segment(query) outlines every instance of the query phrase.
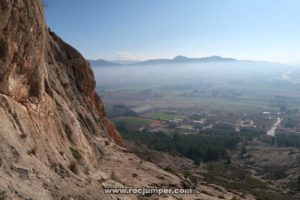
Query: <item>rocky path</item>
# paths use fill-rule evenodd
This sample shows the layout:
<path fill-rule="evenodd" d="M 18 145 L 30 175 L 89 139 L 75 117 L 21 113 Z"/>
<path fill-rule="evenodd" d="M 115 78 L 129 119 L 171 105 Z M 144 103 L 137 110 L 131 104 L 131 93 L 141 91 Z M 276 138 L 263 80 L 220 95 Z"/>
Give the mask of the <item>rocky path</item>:
<path fill-rule="evenodd" d="M 276 129 L 280 126 L 282 119 L 281 118 L 277 118 L 277 120 L 274 125 L 273 125 L 269 131 L 267 131 L 267 135 L 274 136 L 275 136 Z"/>

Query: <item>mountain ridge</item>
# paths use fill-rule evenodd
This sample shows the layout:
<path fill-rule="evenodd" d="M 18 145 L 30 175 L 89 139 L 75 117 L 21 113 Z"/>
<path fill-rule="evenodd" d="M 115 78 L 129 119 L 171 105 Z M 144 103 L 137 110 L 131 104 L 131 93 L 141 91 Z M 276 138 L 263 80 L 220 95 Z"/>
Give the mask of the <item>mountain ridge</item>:
<path fill-rule="evenodd" d="M 97 59 L 95 60 L 88 60 L 91 65 L 94 66 L 117 66 L 121 65 L 121 64 L 109 61 L 102 59 Z"/>
<path fill-rule="evenodd" d="M 151 59 L 143 61 L 130 62 L 125 60 L 123 61 L 119 61 L 119 63 L 113 61 L 109 61 L 104 59 L 90 60 L 88 60 L 92 66 L 98 67 L 103 66 L 121 66 L 140 65 L 159 64 L 173 64 L 182 63 L 211 62 L 230 62 L 239 61 L 239 60 L 232 58 L 227 58 L 219 56 L 212 56 L 196 58 L 192 58 L 180 55 L 177 56 L 171 59 L 160 58 L 156 59 Z"/>

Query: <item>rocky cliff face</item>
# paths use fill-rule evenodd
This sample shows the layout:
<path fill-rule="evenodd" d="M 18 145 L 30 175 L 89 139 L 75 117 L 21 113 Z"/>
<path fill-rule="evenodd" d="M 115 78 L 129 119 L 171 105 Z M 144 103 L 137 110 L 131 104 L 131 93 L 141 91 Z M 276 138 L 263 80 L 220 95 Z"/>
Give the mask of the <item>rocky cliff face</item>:
<path fill-rule="evenodd" d="M 102 102 L 95 90 L 95 82 L 92 70 L 88 63 L 79 52 L 65 42 L 47 28 L 44 22 L 42 6 L 40 0 L 0 0 L 0 195 L 4 194 L 9 199 L 32 199 L 36 200 L 63 199 L 154 199 L 156 195 L 148 197 L 142 197 L 135 195 L 108 195 L 103 192 L 104 187 L 130 187 L 155 186 L 181 187 L 186 184 L 182 178 L 171 174 L 157 167 L 151 163 L 142 161 L 124 149 L 122 139 L 112 123 L 106 117 Z M 159 198 L 177 199 L 181 196 L 163 196 Z M 191 196 L 184 196 L 184 199 L 195 199 Z"/>
<path fill-rule="evenodd" d="M 9 122 L 5 125 L 13 124 L 15 130 L 9 131 L 18 133 L 30 150 L 35 148 L 38 158 L 50 165 L 62 159 L 61 152 L 65 152 L 66 156 L 70 154 L 69 147 L 74 145 L 88 162 L 95 163 L 99 157 L 94 138 L 112 136 L 119 146 L 123 144 L 115 128 L 106 118 L 102 103 L 95 90 L 95 82 L 92 70 L 89 65 L 79 52 L 64 42 L 57 36 L 48 30 L 44 23 L 43 14 L 39 1 L 2 1 L 1 3 L 1 13 L 0 42 L 1 46 L 0 59 L 0 82 L 1 104 L 3 111 L 3 119 L 8 117 Z M 3 131 L 7 131 L 6 127 L 2 126 Z"/>

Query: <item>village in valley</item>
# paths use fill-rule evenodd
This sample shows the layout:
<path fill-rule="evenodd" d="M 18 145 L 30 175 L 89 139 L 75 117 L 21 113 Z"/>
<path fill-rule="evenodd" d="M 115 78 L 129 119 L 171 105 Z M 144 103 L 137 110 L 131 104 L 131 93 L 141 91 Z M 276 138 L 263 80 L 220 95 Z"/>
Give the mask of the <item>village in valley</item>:
<path fill-rule="evenodd" d="M 166 134 L 175 132 L 182 134 L 196 134 L 209 129 L 218 129 L 227 130 L 233 132 L 241 132 L 241 130 L 255 131 L 264 132 L 268 135 L 274 136 L 276 130 L 285 133 L 295 133 L 300 131 L 300 127 L 290 123 L 286 113 L 284 112 L 276 112 L 264 111 L 255 114 L 226 112 L 220 110 L 206 111 L 202 109 L 183 109 L 169 108 L 171 109 L 163 108 L 153 108 L 149 105 L 146 105 L 130 108 L 125 105 L 113 105 L 109 111 L 114 120 L 118 126 L 126 126 L 127 129 L 138 130 L 145 133 L 148 132 L 156 133 L 161 132 Z"/>

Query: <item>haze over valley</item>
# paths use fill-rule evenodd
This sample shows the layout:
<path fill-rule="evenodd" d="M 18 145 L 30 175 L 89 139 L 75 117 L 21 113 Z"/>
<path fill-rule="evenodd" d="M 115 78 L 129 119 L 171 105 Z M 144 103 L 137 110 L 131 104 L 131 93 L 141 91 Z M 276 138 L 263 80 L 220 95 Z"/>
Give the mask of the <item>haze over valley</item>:
<path fill-rule="evenodd" d="M 289 98 L 289 107 L 299 108 L 298 96 L 294 90 L 299 90 L 299 86 L 296 82 L 297 67 L 278 63 L 232 60 L 234 61 L 224 61 L 176 63 L 139 64 L 111 66 L 93 66 L 96 79 L 98 84 L 97 89 L 105 97 L 107 103 L 124 103 L 132 106 L 136 105 L 150 104 L 154 106 L 163 107 L 169 106 L 184 107 L 202 106 L 209 109 L 209 104 L 217 103 L 212 108 L 228 104 L 234 107 L 246 108 L 263 111 L 270 111 L 276 109 L 271 105 L 271 101 L 277 96 L 284 96 Z M 156 93 L 160 98 L 139 99 L 138 95 L 148 91 L 149 94 Z M 131 96 L 131 100 L 128 102 L 123 98 L 114 97 L 114 95 L 126 95 Z M 136 96 L 132 94 L 136 92 Z"/>
<path fill-rule="evenodd" d="M 210 182 L 214 182 L 233 189 L 237 189 L 235 183 L 228 183 L 228 181 L 245 181 L 239 187 L 239 191 L 247 191 L 259 198 L 265 195 L 267 199 L 287 199 L 283 191 L 293 192 L 296 184 L 300 154 L 299 150 L 300 144 L 300 88 L 298 66 L 270 62 L 244 61 L 231 58 L 227 59 L 217 56 L 189 60 L 181 56 L 172 59 L 158 59 L 136 63 L 112 65 L 93 65 L 94 72 L 97 83 L 97 90 L 103 97 L 104 104 L 108 115 L 114 121 L 122 135 L 128 141 L 128 148 L 144 159 L 151 160 L 165 167 L 165 160 L 161 160 L 158 152 L 164 152 L 174 155 L 180 155 L 192 160 L 197 165 L 204 163 L 210 167 L 207 174 L 203 175 Z M 239 171 L 244 177 L 247 171 L 251 171 L 251 177 L 260 178 L 257 184 L 270 184 L 266 188 L 274 187 L 282 191 L 277 193 L 271 190 L 267 194 L 263 194 L 256 188 L 249 189 L 253 183 L 248 182 L 247 178 L 238 177 L 229 170 Z M 218 173 L 229 173 L 225 180 L 217 179 Z M 189 166 L 189 173 L 196 174 L 198 169 Z M 181 171 L 180 167 L 172 164 L 171 170 Z M 222 167 L 222 172 L 216 171 L 218 167 Z M 198 175 L 193 175 L 193 179 L 198 179 Z M 281 159 L 288 159 L 283 164 Z M 224 164 L 224 159 L 231 164 Z M 145 144 L 147 148 L 139 146 Z M 178 139 L 174 140 L 175 135 Z"/>

